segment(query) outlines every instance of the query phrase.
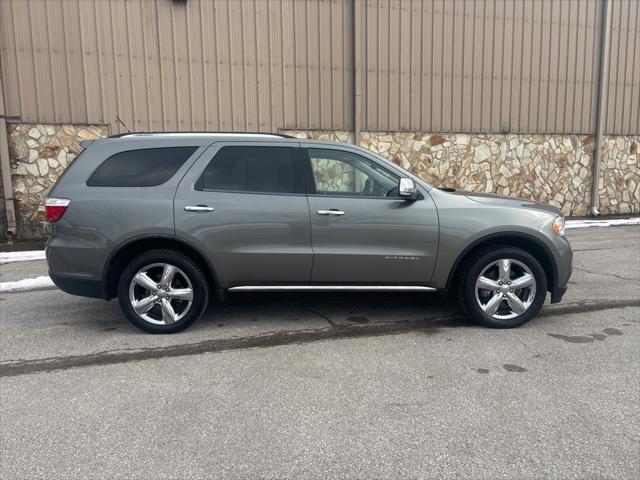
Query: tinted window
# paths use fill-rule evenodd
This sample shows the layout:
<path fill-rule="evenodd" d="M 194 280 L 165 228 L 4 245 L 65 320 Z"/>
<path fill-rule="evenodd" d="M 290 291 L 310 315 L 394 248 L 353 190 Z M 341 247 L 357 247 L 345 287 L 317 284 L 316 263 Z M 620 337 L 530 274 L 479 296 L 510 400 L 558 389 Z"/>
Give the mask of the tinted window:
<path fill-rule="evenodd" d="M 143 187 L 159 185 L 169 180 L 198 147 L 169 147 L 167 148 L 159 148 L 132 150 L 118 153 L 105 160 L 91 176 L 87 182 L 88 186 L 131 187 Z"/>
<path fill-rule="evenodd" d="M 272 193 L 294 193 L 294 152 L 292 148 L 283 147 L 245 146 L 227 146 L 220 150 L 205 169 L 199 183 L 199 187 L 206 190 L 219 190 Z"/>
<path fill-rule="evenodd" d="M 307 149 L 311 167 L 316 194 L 336 196 L 391 197 L 398 196 L 399 177 L 383 168 L 375 162 L 354 153 L 330 149 Z"/>

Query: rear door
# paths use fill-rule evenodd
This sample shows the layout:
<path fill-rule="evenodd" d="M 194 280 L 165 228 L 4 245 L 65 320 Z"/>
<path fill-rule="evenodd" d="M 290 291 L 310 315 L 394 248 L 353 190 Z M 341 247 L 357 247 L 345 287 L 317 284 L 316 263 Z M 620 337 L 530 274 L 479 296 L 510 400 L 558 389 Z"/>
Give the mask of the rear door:
<path fill-rule="evenodd" d="M 311 276 L 312 252 L 310 244 L 310 222 L 298 142 L 220 142 L 211 146 L 189 171 L 179 186 L 174 202 L 176 230 L 177 234 L 198 245 L 209 257 L 219 279 L 225 287 L 248 285 L 306 284 Z"/>
<path fill-rule="evenodd" d="M 349 150 L 342 146 L 323 146 L 316 149 L 303 143 L 303 157 L 305 162 L 312 230 L 311 234 L 314 259 L 311 281 L 317 284 L 428 285 L 435 265 L 438 241 L 438 219 L 434 203 L 426 191 L 415 201 L 406 200 L 398 196 L 398 185 L 401 174 L 357 150 Z"/>

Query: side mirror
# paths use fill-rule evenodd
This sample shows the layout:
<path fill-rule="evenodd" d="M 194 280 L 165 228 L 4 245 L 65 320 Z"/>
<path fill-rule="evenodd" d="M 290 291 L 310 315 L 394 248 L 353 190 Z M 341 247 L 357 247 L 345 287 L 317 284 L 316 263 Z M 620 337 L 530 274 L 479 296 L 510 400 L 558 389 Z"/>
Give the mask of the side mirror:
<path fill-rule="evenodd" d="M 408 200 L 414 200 L 418 198 L 418 191 L 417 187 L 415 183 L 412 179 L 408 178 L 401 178 L 399 182 L 399 195 L 404 198 Z"/>

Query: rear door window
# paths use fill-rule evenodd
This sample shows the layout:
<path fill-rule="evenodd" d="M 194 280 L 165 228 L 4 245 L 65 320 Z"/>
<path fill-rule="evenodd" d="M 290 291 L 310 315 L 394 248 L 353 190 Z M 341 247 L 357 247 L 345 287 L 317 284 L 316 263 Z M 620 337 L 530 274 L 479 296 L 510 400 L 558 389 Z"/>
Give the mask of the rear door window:
<path fill-rule="evenodd" d="M 200 190 L 228 191 L 254 193 L 271 193 L 290 194 L 295 192 L 294 169 L 294 148 L 286 147 L 246 146 L 226 146 L 221 148 L 205 169 L 196 186 Z"/>
<path fill-rule="evenodd" d="M 198 148 L 196 145 L 186 147 L 175 147 L 140 149 L 120 152 L 108 158 L 96 169 L 87 182 L 87 186 L 104 187 L 143 187 L 156 186 L 164 183 L 170 179 L 185 162 Z"/>

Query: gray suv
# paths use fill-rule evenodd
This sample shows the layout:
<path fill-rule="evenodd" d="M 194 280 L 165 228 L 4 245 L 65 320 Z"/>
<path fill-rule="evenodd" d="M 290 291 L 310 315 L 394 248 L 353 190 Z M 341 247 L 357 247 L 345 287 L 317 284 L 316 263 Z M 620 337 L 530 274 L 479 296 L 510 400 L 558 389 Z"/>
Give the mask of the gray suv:
<path fill-rule="evenodd" d="M 517 327 L 537 315 L 550 291 L 552 304 L 561 300 L 572 270 L 572 251 L 564 233 L 564 218 L 559 210 L 533 201 L 435 188 L 378 155 L 353 145 L 306 140 L 272 134 L 152 133 L 121 135 L 85 143 L 85 149 L 53 187 L 45 204 L 52 230 L 46 248 L 50 276 L 59 288 L 71 294 L 108 299 L 117 297 L 129 322 L 150 333 L 171 333 L 184 329 L 200 317 L 212 296 L 221 302 L 228 291 L 455 291 L 467 316 L 489 327 Z"/>

